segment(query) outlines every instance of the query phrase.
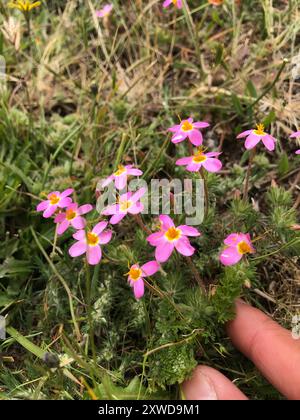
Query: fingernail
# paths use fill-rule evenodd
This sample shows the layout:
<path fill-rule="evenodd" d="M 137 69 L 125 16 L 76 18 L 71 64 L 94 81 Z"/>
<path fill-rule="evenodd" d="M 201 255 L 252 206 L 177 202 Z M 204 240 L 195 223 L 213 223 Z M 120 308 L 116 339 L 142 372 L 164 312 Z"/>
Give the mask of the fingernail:
<path fill-rule="evenodd" d="M 205 374 L 199 370 L 198 369 L 197 376 L 197 389 L 195 389 L 195 391 L 194 396 L 195 394 L 197 400 L 218 400 L 217 394 L 213 383 L 211 379 Z"/>

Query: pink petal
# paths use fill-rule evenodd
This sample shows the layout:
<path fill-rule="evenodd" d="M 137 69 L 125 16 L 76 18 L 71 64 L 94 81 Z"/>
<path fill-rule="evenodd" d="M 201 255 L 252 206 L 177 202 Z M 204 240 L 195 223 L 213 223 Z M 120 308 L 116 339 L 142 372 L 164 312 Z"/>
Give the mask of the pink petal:
<path fill-rule="evenodd" d="M 185 140 L 187 137 L 188 136 L 187 133 L 177 133 L 179 134 L 175 134 L 172 138 L 171 141 L 175 144 L 179 143 Z"/>
<path fill-rule="evenodd" d="M 71 257 L 76 257 L 81 255 L 85 253 L 87 249 L 87 245 L 83 242 L 75 242 L 77 243 L 73 244 L 69 250 L 69 253 Z"/>
<path fill-rule="evenodd" d="M 146 188 L 141 188 L 135 192 L 130 198 L 130 202 L 131 201 L 134 203 L 136 203 L 141 197 L 145 195 L 146 191 L 147 191 Z"/>
<path fill-rule="evenodd" d="M 127 181 L 127 172 L 125 172 L 119 176 L 115 176 L 115 185 L 118 190 L 122 190 L 126 187 Z"/>
<path fill-rule="evenodd" d="M 57 205 L 51 205 L 44 211 L 43 216 L 44 218 L 48 218 L 52 216 L 55 212 L 57 208 Z"/>
<path fill-rule="evenodd" d="M 219 159 L 213 158 L 208 158 L 207 160 L 203 162 L 203 167 L 208 171 L 214 173 L 220 171 L 222 167 L 222 163 Z"/>
<path fill-rule="evenodd" d="M 198 172 L 202 166 L 202 163 L 195 163 L 193 162 L 188 165 L 187 165 L 186 169 L 190 172 Z"/>
<path fill-rule="evenodd" d="M 67 189 L 61 193 L 61 197 L 64 198 L 72 194 L 74 191 L 74 190 L 70 188 L 68 189 Z"/>
<path fill-rule="evenodd" d="M 190 256 L 194 254 L 195 250 L 195 248 L 191 246 L 190 242 L 189 242 L 188 238 L 183 236 L 175 243 L 175 247 L 177 251 L 181 254 L 185 256 Z"/>
<path fill-rule="evenodd" d="M 300 149 L 299 149 L 295 152 L 298 156 L 300 153 Z"/>
<path fill-rule="evenodd" d="M 182 9 L 183 5 L 182 0 L 177 0 L 177 7 L 178 9 Z"/>
<path fill-rule="evenodd" d="M 247 138 L 245 142 L 245 146 L 248 150 L 253 148 L 258 144 L 261 139 L 261 137 L 254 134 L 250 134 Z"/>
<path fill-rule="evenodd" d="M 160 267 L 158 263 L 154 260 L 147 263 L 140 267 L 142 271 L 144 276 L 150 276 L 154 274 L 158 271 Z"/>
<path fill-rule="evenodd" d="M 60 197 L 61 195 L 59 191 L 52 191 L 54 192 L 50 192 L 47 196 L 47 197 L 49 200 L 52 195 L 56 195 L 56 196 Z"/>
<path fill-rule="evenodd" d="M 265 146 L 269 151 L 273 151 L 275 148 L 275 139 L 271 136 L 269 135 L 265 135 L 267 136 L 262 137 L 262 141 Z"/>
<path fill-rule="evenodd" d="M 250 135 L 252 132 L 253 134 L 253 130 L 247 130 L 241 133 L 237 136 L 237 139 L 243 138 Z"/>
<path fill-rule="evenodd" d="M 79 215 L 83 215 L 89 213 L 93 208 L 94 207 L 90 204 L 86 204 L 81 206 L 80 206 L 77 211 Z"/>
<path fill-rule="evenodd" d="M 298 132 L 294 132 L 290 137 L 291 138 L 295 138 L 300 137 L 300 131 L 296 131 Z"/>
<path fill-rule="evenodd" d="M 130 169 L 128 169 L 127 172 L 129 175 L 138 176 L 140 176 L 144 173 L 141 170 L 134 168 Z"/>
<path fill-rule="evenodd" d="M 242 240 L 241 234 L 235 233 L 231 233 L 224 241 L 225 245 L 231 246 L 235 246 Z"/>
<path fill-rule="evenodd" d="M 175 125 L 169 128 L 168 127 L 168 131 L 176 133 L 180 131 L 181 125 Z"/>
<path fill-rule="evenodd" d="M 100 246 L 96 245 L 97 246 L 88 246 L 87 249 L 87 260 L 90 265 L 97 265 L 100 261 L 102 256 L 102 252 Z"/>
<path fill-rule="evenodd" d="M 62 198 L 58 203 L 57 206 L 61 208 L 69 207 L 72 202 L 72 199 L 69 197 L 64 197 L 66 198 Z"/>
<path fill-rule="evenodd" d="M 180 166 L 184 165 L 187 165 L 192 162 L 193 158 L 194 157 L 183 157 L 185 158 L 181 158 L 176 161 L 176 165 Z"/>
<path fill-rule="evenodd" d="M 172 0 L 165 0 L 163 4 L 163 7 L 166 8 L 172 3 Z"/>
<path fill-rule="evenodd" d="M 66 214 L 64 213 L 58 213 L 55 217 L 54 222 L 57 223 L 62 223 L 66 218 Z"/>
<path fill-rule="evenodd" d="M 164 230 L 168 230 L 170 228 L 175 226 L 173 220 L 167 215 L 161 215 L 160 214 L 159 219 L 162 224 L 162 229 Z"/>
<path fill-rule="evenodd" d="M 192 131 L 188 133 L 188 136 L 190 140 L 193 145 L 198 146 L 202 145 L 203 141 L 203 137 L 200 131 L 196 130 L 192 130 Z"/>
<path fill-rule="evenodd" d="M 223 265 L 228 266 L 233 265 L 240 261 L 242 258 L 242 254 L 241 254 L 238 252 L 236 247 L 229 247 L 225 249 L 224 249 L 220 256 L 220 260 Z"/>
<path fill-rule="evenodd" d="M 101 184 L 101 185 L 103 188 L 107 186 L 113 181 L 114 177 L 112 174 L 111 176 L 110 176 L 104 180 Z"/>
<path fill-rule="evenodd" d="M 75 217 L 75 218 L 71 220 L 71 225 L 76 229 L 84 229 L 84 228 L 86 225 L 86 221 L 83 217 L 79 216 Z"/>
<path fill-rule="evenodd" d="M 70 223 L 66 218 L 63 222 L 58 224 L 57 231 L 58 235 L 62 235 L 68 228 L 70 224 Z"/>
<path fill-rule="evenodd" d="M 144 282 L 142 278 L 140 278 L 133 283 L 134 295 L 136 299 L 140 299 L 144 294 Z"/>
<path fill-rule="evenodd" d="M 109 222 L 113 225 L 114 225 L 118 223 L 125 217 L 127 213 L 118 213 L 120 214 L 116 214 L 111 217 Z"/>
<path fill-rule="evenodd" d="M 152 234 L 151 234 L 147 237 L 147 241 L 153 246 L 157 246 L 160 241 L 161 243 L 162 237 L 163 239 L 164 232 L 160 231 L 161 232 L 156 232 Z"/>
<path fill-rule="evenodd" d="M 76 232 L 72 235 L 74 239 L 78 240 L 79 241 L 85 241 L 86 237 L 86 233 L 85 230 L 80 230 Z"/>
<path fill-rule="evenodd" d="M 36 208 L 36 211 L 41 212 L 39 211 L 44 211 L 50 204 L 49 200 L 45 200 L 47 201 L 43 201 L 38 204 Z"/>
<path fill-rule="evenodd" d="M 195 128 L 206 128 L 210 126 L 210 124 L 206 122 L 197 121 L 199 122 L 194 122 L 193 125 Z"/>
<path fill-rule="evenodd" d="M 106 208 L 102 210 L 101 214 L 104 215 L 108 216 L 109 215 L 118 214 L 120 210 L 119 211 L 120 206 L 119 204 L 115 204 L 113 205 L 107 206 Z"/>
<path fill-rule="evenodd" d="M 142 203 L 138 202 L 139 203 L 134 204 L 128 209 L 128 213 L 133 215 L 141 213 L 144 209 L 144 205 Z"/>
<path fill-rule="evenodd" d="M 112 237 L 112 232 L 111 230 L 107 230 L 107 231 L 100 233 L 98 237 L 99 237 L 99 243 L 102 245 L 109 243 Z"/>
<path fill-rule="evenodd" d="M 201 234 L 197 229 L 191 226 L 185 225 L 181 225 L 177 228 L 180 229 L 183 235 L 189 236 L 196 237 L 200 236 Z"/>
<path fill-rule="evenodd" d="M 166 241 L 163 241 L 163 243 L 160 243 L 156 248 L 155 253 L 155 257 L 158 262 L 162 262 L 162 263 L 167 261 L 172 253 L 174 249 L 174 244 Z"/>
<path fill-rule="evenodd" d="M 208 158 L 210 158 L 217 157 L 223 153 L 221 152 L 209 152 L 204 155 Z"/>
<path fill-rule="evenodd" d="M 92 229 L 92 233 L 96 233 L 94 234 L 98 235 L 107 227 L 108 223 L 107 221 L 102 221 L 100 222 L 94 226 L 93 231 Z"/>

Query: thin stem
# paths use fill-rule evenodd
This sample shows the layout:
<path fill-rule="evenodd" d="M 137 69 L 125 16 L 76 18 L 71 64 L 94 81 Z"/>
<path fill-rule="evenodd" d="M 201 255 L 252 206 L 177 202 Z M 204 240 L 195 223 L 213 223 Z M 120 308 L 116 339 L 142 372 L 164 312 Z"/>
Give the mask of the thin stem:
<path fill-rule="evenodd" d="M 251 174 L 252 166 L 254 158 L 256 154 L 256 147 L 254 147 L 251 151 L 249 160 L 247 172 L 244 186 L 243 199 L 245 201 L 247 201 L 248 197 L 249 186 Z"/>
<path fill-rule="evenodd" d="M 94 332 L 92 315 L 91 296 L 91 280 L 90 269 L 89 265 L 87 261 L 85 261 L 86 275 L 86 291 L 87 309 L 89 328 L 89 337 L 91 345 L 92 353 L 95 364 L 97 363 L 96 355 L 96 351 L 94 337 Z"/>

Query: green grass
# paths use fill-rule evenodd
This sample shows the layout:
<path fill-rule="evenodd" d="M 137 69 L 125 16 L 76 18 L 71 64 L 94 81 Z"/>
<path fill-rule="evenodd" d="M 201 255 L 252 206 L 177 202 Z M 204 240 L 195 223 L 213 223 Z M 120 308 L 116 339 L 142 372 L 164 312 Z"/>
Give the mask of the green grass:
<path fill-rule="evenodd" d="M 179 398 L 179 384 L 198 362 L 219 368 L 253 399 L 280 398 L 245 359 L 233 349 L 224 332 L 223 324 L 233 316 L 231 308 L 234 298 L 240 294 L 289 329 L 299 303 L 299 264 L 299 232 L 289 229 L 298 219 L 299 161 L 292 152 L 299 147 L 287 138 L 293 129 L 299 128 L 299 79 L 293 77 L 299 40 L 299 0 L 281 1 L 225 1 L 223 6 L 213 7 L 204 1 L 188 1 L 184 12 L 160 9 L 162 1 L 113 1 L 114 10 L 106 26 L 92 16 L 100 1 L 46 1 L 31 13 L 31 34 L 21 13 L 7 8 L 6 1 L 0 0 L 0 26 L 0 54 L 6 59 L 7 81 L 0 81 L 0 238 L 0 315 L 6 316 L 9 327 L 6 340 L 0 342 L 0 399 L 170 398 Z M 184 170 L 175 166 L 175 160 L 187 154 L 186 144 L 172 145 L 166 129 L 178 120 L 178 116 L 210 121 L 211 127 L 204 135 L 210 149 L 222 148 L 222 174 L 209 176 L 210 210 L 200 229 L 204 235 L 195 241 L 197 252 L 193 261 L 208 290 L 217 292 L 202 295 L 184 259 L 176 255 L 153 280 L 154 293 L 147 290 L 144 300 L 135 301 L 125 279 L 128 262 L 147 261 L 153 254 L 142 230 L 128 217 L 116 228 L 113 241 L 104 249 L 104 257 L 99 266 L 87 270 L 82 259 L 71 259 L 67 252 L 72 240 L 70 231 L 54 243 L 54 224 L 35 212 L 36 203 L 51 191 L 73 187 L 80 203 L 95 202 L 97 182 L 112 172 L 120 162 L 133 162 L 144 171 L 144 179 L 185 176 Z M 260 148 L 254 162 L 249 205 L 240 199 L 249 155 L 235 135 L 262 120 L 279 141 L 273 155 Z M 224 270 L 217 261 L 224 236 L 235 229 L 248 231 L 263 238 L 256 244 L 258 252 L 251 263 Z M 10 31 L 2 24 L 12 15 L 20 25 L 10 25 Z M 156 222 L 148 215 L 144 221 L 153 228 Z M 60 358 L 61 368 L 56 367 L 55 355 Z"/>

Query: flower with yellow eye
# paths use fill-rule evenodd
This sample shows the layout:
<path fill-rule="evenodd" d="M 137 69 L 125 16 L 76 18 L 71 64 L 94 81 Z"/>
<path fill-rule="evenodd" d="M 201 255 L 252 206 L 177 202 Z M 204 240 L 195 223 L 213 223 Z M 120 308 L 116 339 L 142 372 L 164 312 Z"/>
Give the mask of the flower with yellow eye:
<path fill-rule="evenodd" d="M 220 260 L 222 264 L 226 266 L 230 266 L 235 264 L 239 262 L 246 254 L 251 254 L 256 252 L 252 244 L 251 239 L 249 234 L 239 233 L 233 233 L 228 236 L 223 243 L 227 246 L 222 252 L 220 256 Z"/>
<path fill-rule="evenodd" d="M 134 193 L 130 192 L 123 194 L 119 197 L 118 203 L 109 206 L 104 209 L 100 214 L 107 216 L 112 216 L 110 219 L 110 223 L 114 225 L 120 222 L 128 213 L 134 215 L 138 214 L 142 212 L 144 208 L 143 204 L 139 201 L 144 194 L 145 194 L 146 190 L 145 188 L 141 188 Z"/>
<path fill-rule="evenodd" d="M 28 0 L 16 0 L 8 3 L 8 7 L 17 9 L 24 13 L 28 13 L 29 12 L 33 9 L 38 7 L 41 5 L 41 1 L 32 2 Z"/>
<path fill-rule="evenodd" d="M 58 208 L 63 208 L 67 207 L 72 203 L 72 199 L 68 196 L 72 194 L 73 193 L 73 189 L 67 189 L 61 193 L 58 191 L 51 192 L 47 197 L 48 199 L 39 203 L 36 209 L 38 212 L 43 211 L 43 216 L 44 218 L 48 218 L 52 216 Z"/>
<path fill-rule="evenodd" d="M 172 126 L 167 130 L 174 133 L 171 140 L 175 144 L 181 142 L 188 138 L 194 146 L 198 146 L 202 145 L 203 141 L 203 137 L 200 129 L 209 127 L 209 123 L 200 121 L 196 122 L 193 122 L 193 118 L 189 118 L 186 120 L 182 120 L 180 124 Z"/>
<path fill-rule="evenodd" d="M 269 134 L 265 132 L 265 128 L 263 124 L 257 124 L 256 129 L 248 130 L 241 133 L 236 137 L 239 139 L 246 137 L 245 145 L 246 149 L 253 149 L 261 140 L 265 146 L 269 151 L 273 151 L 275 148 L 276 139 L 272 136 Z"/>
<path fill-rule="evenodd" d="M 55 223 L 58 223 L 57 233 L 60 235 L 66 231 L 70 225 L 74 228 L 78 230 L 79 229 L 84 229 L 86 224 L 86 220 L 81 216 L 88 213 L 93 209 L 93 206 L 89 204 L 86 204 L 79 207 L 77 203 L 73 203 L 67 207 L 65 212 L 59 213 L 56 216 L 54 220 Z"/>
<path fill-rule="evenodd" d="M 151 261 L 141 266 L 137 265 L 139 264 L 135 264 L 131 266 L 129 272 L 127 273 L 128 277 L 128 281 L 130 285 L 133 289 L 135 298 L 140 299 L 144 294 L 144 278 L 152 275 L 156 273 L 159 269 L 159 264 L 155 261 Z"/>
<path fill-rule="evenodd" d="M 181 158 L 176 161 L 176 165 L 182 166 L 186 166 L 187 171 L 194 172 L 198 172 L 202 166 L 209 172 L 217 172 L 221 170 L 222 166 L 222 162 L 216 158 L 222 153 L 218 152 L 211 152 L 205 153 L 200 147 L 197 152 L 192 156 Z"/>
<path fill-rule="evenodd" d="M 181 9 L 183 6 L 182 0 L 165 0 L 163 4 L 163 8 L 166 8 L 169 7 L 172 3 L 176 8 Z"/>
<path fill-rule="evenodd" d="M 122 165 L 118 165 L 118 169 L 111 175 L 105 180 L 102 182 L 101 186 L 104 187 L 108 186 L 110 183 L 114 181 L 115 185 L 115 186 L 118 190 L 122 190 L 126 187 L 127 183 L 127 179 L 128 175 L 136 176 L 140 176 L 144 173 L 142 171 L 138 169 L 133 167 L 133 165 L 128 165 L 124 166 Z"/>
<path fill-rule="evenodd" d="M 84 230 L 78 230 L 72 237 L 78 241 L 70 247 L 69 251 L 70 257 L 76 257 L 82 255 L 86 252 L 87 262 L 91 265 L 97 265 L 100 261 L 102 256 L 101 245 L 107 244 L 111 240 L 112 234 L 111 230 L 104 230 L 107 226 L 108 222 L 102 221 L 96 225 L 93 229 L 87 232 Z"/>
<path fill-rule="evenodd" d="M 160 215 L 159 217 L 160 223 L 161 221 L 160 231 L 152 234 L 147 237 L 147 241 L 153 246 L 156 247 L 155 253 L 155 257 L 158 262 L 166 262 L 169 258 L 174 250 L 175 249 L 181 254 L 185 256 L 190 256 L 194 254 L 195 250 L 191 245 L 187 236 L 196 237 L 201 235 L 199 231 L 195 228 L 187 225 L 182 225 L 175 227 L 173 220 L 169 216 L 165 215 Z"/>
<path fill-rule="evenodd" d="M 108 16 L 111 12 L 113 8 L 113 4 L 105 4 L 101 10 L 97 10 L 95 14 L 96 14 L 96 16 L 100 18 L 104 18 L 108 17 Z"/>

